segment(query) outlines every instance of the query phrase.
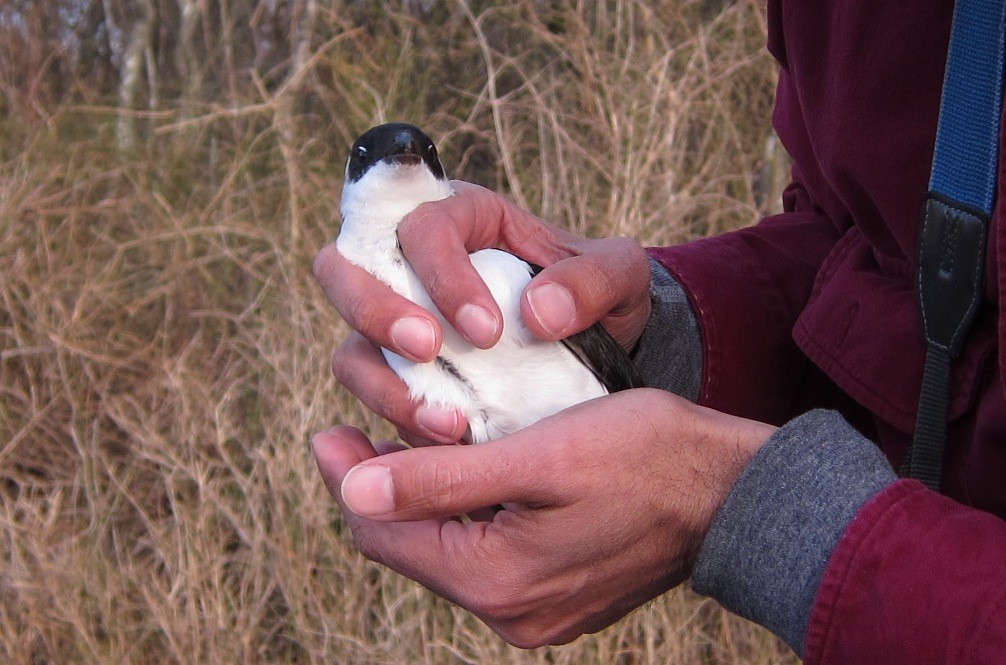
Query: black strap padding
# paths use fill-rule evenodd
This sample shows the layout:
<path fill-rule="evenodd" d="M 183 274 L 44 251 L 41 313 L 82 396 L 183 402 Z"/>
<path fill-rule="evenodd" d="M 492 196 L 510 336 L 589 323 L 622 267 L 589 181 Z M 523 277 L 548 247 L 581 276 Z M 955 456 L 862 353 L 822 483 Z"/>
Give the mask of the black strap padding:
<path fill-rule="evenodd" d="M 981 301 L 988 224 L 988 216 L 983 212 L 930 192 L 925 203 L 919 249 L 918 292 L 922 312 L 927 353 L 918 409 L 915 437 L 901 469 L 903 476 L 920 479 L 932 489 L 940 490 L 946 434 L 951 361 L 959 355 L 964 340 L 973 322 Z"/>

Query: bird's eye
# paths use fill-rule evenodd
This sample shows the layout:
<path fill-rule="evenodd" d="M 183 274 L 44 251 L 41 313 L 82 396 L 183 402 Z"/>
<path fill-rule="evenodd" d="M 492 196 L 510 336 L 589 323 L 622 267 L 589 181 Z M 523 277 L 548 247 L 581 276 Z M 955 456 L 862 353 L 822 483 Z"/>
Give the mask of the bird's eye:
<path fill-rule="evenodd" d="M 437 158 L 437 150 L 435 146 L 436 145 L 430 144 L 428 147 L 428 151 L 433 158 Z"/>
<path fill-rule="evenodd" d="M 367 152 L 367 148 L 361 145 L 356 148 L 356 153 L 359 158 L 362 158 L 366 156 Z"/>

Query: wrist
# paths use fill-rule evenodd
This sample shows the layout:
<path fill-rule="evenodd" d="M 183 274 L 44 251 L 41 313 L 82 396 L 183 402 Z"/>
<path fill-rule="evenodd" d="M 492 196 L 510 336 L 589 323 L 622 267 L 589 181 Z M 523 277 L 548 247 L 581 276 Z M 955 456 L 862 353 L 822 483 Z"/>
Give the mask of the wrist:
<path fill-rule="evenodd" d="M 694 402 L 699 399 L 702 379 L 703 357 L 702 337 L 698 320 L 683 288 L 662 265 L 650 257 L 650 282 L 649 297 L 651 306 L 645 323 L 632 351 L 632 358 L 647 385 L 674 393 Z"/>
<path fill-rule="evenodd" d="M 711 596 L 732 611 L 766 627 L 789 644 L 797 653 L 801 653 L 812 603 L 834 547 L 862 505 L 897 478 L 879 449 L 845 422 L 836 412 L 810 411 L 779 429 L 747 466 L 717 513 L 700 551 L 693 573 L 693 587 L 698 593 Z"/>
<path fill-rule="evenodd" d="M 715 491 L 710 493 L 710 501 L 702 535 L 704 541 L 713 525 L 714 520 L 739 480 L 756 456 L 777 431 L 776 427 L 755 421 L 732 416 L 700 407 L 708 411 L 721 429 L 723 438 L 719 445 L 719 453 L 712 466 L 714 473 L 711 477 L 716 478 Z"/>
<path fill-rule="evenodd" d="M 689 545 L 687 559 L 689 571 L 696 560 L 717 514 L 725 503 L 733 488 L 753 459 L 778 430 L 774 426 L 718 412 L 683 400 L 662 391 L 663 398 L 675 401 L 678 407 L 670 412 L 675 421 L 673 429 L 669 429 L 679 441 L 691 441 L 694 458 L 685 461 L 676 455 L 668 455 L 669 464 L 689 463 L 693 470 L 693 487 L 685 489 L 695 498 L 691 532 L 695 541 Z"/>

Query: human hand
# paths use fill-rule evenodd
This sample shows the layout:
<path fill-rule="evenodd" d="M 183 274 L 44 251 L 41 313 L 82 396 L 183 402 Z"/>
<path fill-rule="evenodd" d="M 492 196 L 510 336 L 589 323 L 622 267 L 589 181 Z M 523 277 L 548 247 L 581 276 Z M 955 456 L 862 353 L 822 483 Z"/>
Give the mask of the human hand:
<path fill-rule="evenodd" d="M 689 574 L 713 517 L 748 461 L 774 431 L 772 427 L 705 409 L 663 391 L 643 389 L 621 392 L 571 408 L 505 438 L 475 446 L 441 446 L 402 450 L 390 443 L 373 446 L 360 431 L 345 426 L 316 435 L 313 444 L 318 467 L 364 555 L 415 580 L 449 600 L 468 609 L 509 642 L 522 648 L 564 643 L 606 627 L 636 607 L 683 581 Z M 491 506 L 504 506 L 492 516 L 465 524 L 452 517 Z"/>
<path fill-rule="evenodd" d="M 402 250 L 444 317 L 474 345 L 486 349 L 497 342 L 502 332 L 502 314 L 468 259 L 467 254 L 482 248 L 498 247 L 546 268 L 530 282 L 521 297 L 521 314 L 530 331 L 543 340 L 559 340 L 600 322 L 624 348 L 631 348 L 638 339 L 650 314 L 649 286 L 650 268 L 644 249 L 628 238 L 585 239 L 543 221 L 482 187 L 454 180 L 455 196 L 421 205 L 400 224 L 398 234 Z M 437 317 L 397 294 L 362 269 L 345 260 L 332 243 L 321 249 L 314 262 L 315 275 L 331 302 L 355 331 L 337 350 L 333 359 L 334 376 L 372 410 L 397 425 L 402 436 L 414 444 L 457 441 L 468 427 L 461 413 L 437 410 L 412 401 L 403 382 L 387 366 L 378 349 L 384 347 L 412 360 L 426 362 L 435 359 L 443 337 Z"/>

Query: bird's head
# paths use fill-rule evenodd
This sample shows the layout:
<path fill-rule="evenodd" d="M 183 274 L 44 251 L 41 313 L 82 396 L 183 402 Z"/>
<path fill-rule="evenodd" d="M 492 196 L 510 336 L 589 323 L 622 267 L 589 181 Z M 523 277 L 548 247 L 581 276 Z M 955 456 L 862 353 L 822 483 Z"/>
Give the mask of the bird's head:
<path fill-rule="evenodd" d="M 358 205 L 384 205 L 396 210 L 402 206 L 415 206 L 422 202 L 440 199 L 450 195 L 452 191 L 433 140 L 419 128 L 405 123 L 388 123 L 371 128 L 359 137 L 353 144 L 347 161 L 343 197 L 344 216 Z"/>
<path fill-rule="evenodd" d="M 387 169 L 396 170 L 401 167 L 418 167 L 424 165 L 436 179 L 446 179 L 445 171 L 440 161 L 435 144 L 430 137 L 417 127 L 404 123 L 388 123 L 371 128 L 356 140 L 351 149 L 346 168 L 346 182 L 357 182 L 363 179 L 374 169 L 383 170 Z"/>

